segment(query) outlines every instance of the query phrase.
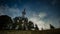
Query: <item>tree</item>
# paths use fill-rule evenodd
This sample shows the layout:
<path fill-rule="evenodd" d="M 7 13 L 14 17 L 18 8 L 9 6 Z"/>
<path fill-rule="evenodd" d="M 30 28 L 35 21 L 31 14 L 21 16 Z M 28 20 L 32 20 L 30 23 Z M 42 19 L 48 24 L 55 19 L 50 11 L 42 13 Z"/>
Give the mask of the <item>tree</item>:
<path fill-rule="evenodd" d="M 38 26 L 37 25 L 36 23 L 35 25 L 35 30 L 39 30 Z"/>
<path fill-rule="evenodd" d="M 32 21 L 29 21 L 28 26 L 28 30 L 32 30 L 34 27 L 34 25 Z"/>
<path fill-rule="evenodd" d="M 12 17 L 10 17 L 6 15 L 1 15 L 0 18 L 0 29 L 9 29 L 7 28 L 8 24 L 13 22 L 11 18 Z"/>
<path fill-rule="evenodd" d="M 50 28 L 52 29 L 56 28 L 54 26 L 50 24 Z"/>

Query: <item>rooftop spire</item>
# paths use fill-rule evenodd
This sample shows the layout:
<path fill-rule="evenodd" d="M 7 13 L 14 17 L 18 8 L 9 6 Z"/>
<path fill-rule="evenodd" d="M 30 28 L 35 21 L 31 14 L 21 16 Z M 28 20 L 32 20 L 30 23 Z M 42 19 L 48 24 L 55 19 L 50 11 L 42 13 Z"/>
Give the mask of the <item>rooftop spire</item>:
<path fill-rule="evenodd" d="M 22 17 L 25 17 L 26 12 L 25 11 L 26 8 L 25 8 L 22 13 Z"/>

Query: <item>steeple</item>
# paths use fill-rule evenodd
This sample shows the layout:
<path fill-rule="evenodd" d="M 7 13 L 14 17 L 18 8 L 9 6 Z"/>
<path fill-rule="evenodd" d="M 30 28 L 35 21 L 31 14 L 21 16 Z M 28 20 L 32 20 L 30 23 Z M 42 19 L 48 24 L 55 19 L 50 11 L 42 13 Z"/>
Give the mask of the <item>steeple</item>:
<path fill-rule="evenodd" d="M 22 12 L 22 17 L 25 17 L 26 11 L 25 13 L 25 8 Z"/>

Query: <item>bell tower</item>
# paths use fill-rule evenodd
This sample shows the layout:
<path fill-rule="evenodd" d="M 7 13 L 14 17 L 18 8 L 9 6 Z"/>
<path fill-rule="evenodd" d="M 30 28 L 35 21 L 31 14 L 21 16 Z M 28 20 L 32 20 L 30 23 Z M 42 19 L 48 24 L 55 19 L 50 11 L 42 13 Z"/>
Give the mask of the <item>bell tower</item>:
<path fill-rule="evenodd" d="M 26 14 L 25 9 L 22 11 L 22 17 L 25 17 Z"/>

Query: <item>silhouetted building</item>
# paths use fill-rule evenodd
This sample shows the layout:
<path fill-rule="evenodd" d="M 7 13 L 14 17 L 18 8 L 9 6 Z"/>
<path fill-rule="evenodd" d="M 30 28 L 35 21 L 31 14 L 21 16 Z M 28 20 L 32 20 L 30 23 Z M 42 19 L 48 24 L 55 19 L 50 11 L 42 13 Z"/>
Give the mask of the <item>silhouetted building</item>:
<path fill-rule="evenodd" d="M 17 17 L 13 18 L 13 22 L 11 18 L 12 17 L 10 17 L 6 15 L 1 15 L 0 18 L 0 29 L 7 29 L 11 30 L 9 29 L 18 30 L 39 30 L 36 24 L 35 26 L 36 26 L 35 28 L 33 23 L 32 21 L 28 21 L 28 19 L 29 18 L 25 17 L 26 11 L 25 13 L 25 8 L 22 13 L 22 16 L 21 17 Z"/>
<path fill-rule="evenodd" d="M 25 9 L 24 9 L 22 13 L 22 17 L 24 18 L 26 14 Z"/>
<path fill-rule="evenodd" d="M 15 27 L 18 27 L 15 29 L 24 30 L 33 30 L 37 29 L 38 31 L 37 27 L 38 29 L 37 25 L 35 29 L 34 26 L 34 25 L 32 21 L 28 21 L 28 19 L 29 18 L 25 17 L 26 11 L 25 13 L 25 8 L 24 11 L 22 13 L 22 17 L 15 17 L 14 19 L 15 25 L 19 25 Z"/>

